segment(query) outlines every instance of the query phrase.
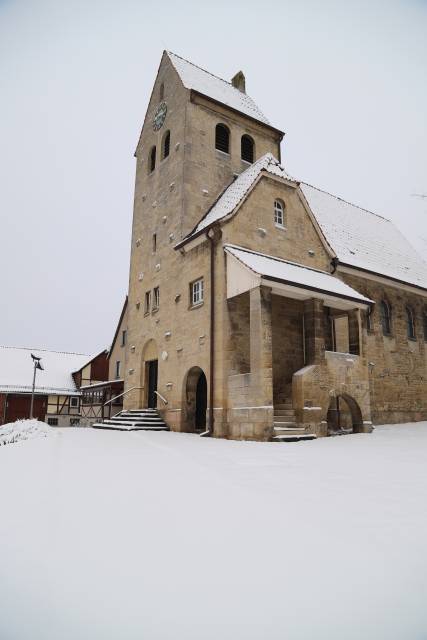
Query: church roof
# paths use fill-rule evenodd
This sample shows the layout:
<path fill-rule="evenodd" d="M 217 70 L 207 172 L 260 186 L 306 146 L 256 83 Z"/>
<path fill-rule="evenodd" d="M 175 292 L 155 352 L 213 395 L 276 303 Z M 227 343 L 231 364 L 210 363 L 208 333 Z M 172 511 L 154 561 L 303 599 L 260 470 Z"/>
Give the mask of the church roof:
<path fill-rule="evenodd" d="M 300 183 L 300 188 L 325 237 L 341 263 L 359 269 L 371 272 L 427 289 L 427 264 L 391 221 L 319 189 L 305 183 Z"/>
<path fill-rule="evenodd" d="M 427 289 L 427 264 L 390 220 L 361 208 L 304 182 L 300 182 L 289 176 L 272 153 L 267 153 L 241 173 L 230 186 L 226 188 L 189 235 L 178 246 L 196 236 L 212 224 L 231 215 L 248 194 L 263 171 L 292 182 L 299 187 L 305 200 L 328 244 L 337 257 L 340 263 L 419 287 Z"/>
<path fill-rule="evenodd" d="M 177 55 L 168 51 L 166 53 L 171 61 L 183 84 L 187 89 L 191 89 L 212 99 L 255 119 L 265 124 L 270 125 L 268 120 L 252 99 L 251 97 L 234 87 L 231 83 L 220 78 L 206 71 Z"/>
<path fill-rule="evenodd" d="M 79 392 L 73 379 L 72 372 L 79 370 L 90 360 L 89 356 L 81 354 L 15 347 L 0 346 L 0 393 L 31 393 L 33 373 L 33 363 L 31 359 L 31 353 L 41 358 L 41 363 L 44 369 L 37 371 L 35 392 L 42 394 L 77 395 Z"/>

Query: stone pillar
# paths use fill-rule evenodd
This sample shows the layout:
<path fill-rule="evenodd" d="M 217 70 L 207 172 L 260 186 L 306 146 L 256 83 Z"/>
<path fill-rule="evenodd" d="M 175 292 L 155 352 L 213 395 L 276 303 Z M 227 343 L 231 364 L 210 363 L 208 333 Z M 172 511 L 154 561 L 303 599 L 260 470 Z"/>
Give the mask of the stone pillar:
<path fill-rule="evenodd" d="M 325 347 L 324 324 L 324 320 L 323 301 L 318 299 L 312 299 L 305 301 L 304 306 L 305 345 L 306 357 L 306 365 L 318 363 L 324 357 Z"/>
<path fill-rule="evenodd" d="M 362 332 L 360 312 L 359 308 L 348 312 L 349 324 L 349 337 L 350 353 L 354 355 L 362 355 Z"/>
<path fill-rule="evenodd" d="M 272 360 L 272 327 L 271 304 L 271 288 L 263 286 L 250 290 L 250 359 L 251 385 L 256 395 L 253 399 L 254 405 L 272 405 L 273 399 L 273 390 L 272 377 L 273 373 Z"/>

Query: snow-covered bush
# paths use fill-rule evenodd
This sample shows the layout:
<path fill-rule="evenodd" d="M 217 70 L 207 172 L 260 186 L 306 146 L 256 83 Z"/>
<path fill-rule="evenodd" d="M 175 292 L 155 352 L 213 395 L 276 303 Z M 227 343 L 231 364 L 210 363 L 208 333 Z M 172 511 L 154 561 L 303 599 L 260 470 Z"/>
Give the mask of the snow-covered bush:
<path fill-rule="evenodd" d="M 13 423 L 6 424 L 0 427 L 0 446 L 38 437 L 48 437 L 54 434 L 54 430 L 46 424 L 35 419 L 31 420 L 19 420 Z"/>

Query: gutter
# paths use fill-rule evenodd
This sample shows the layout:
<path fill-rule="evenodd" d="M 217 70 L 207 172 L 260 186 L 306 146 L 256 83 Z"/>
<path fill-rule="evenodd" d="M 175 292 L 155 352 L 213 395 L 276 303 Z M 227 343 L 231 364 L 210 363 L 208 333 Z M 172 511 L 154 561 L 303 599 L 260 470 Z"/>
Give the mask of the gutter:
<path fill-rule="evenodd" d="M 214 435 L 214 393 L 215 389 L 214 385 L 215 365 L 215 249 L 216 243 L 221 234 L 219 226 L 206 230 L 206 237 L 210 243 L 210 340 L 209 363 L 209 422 L 207 430 L 201 433 L 199 437 L 209 437 Z"/>

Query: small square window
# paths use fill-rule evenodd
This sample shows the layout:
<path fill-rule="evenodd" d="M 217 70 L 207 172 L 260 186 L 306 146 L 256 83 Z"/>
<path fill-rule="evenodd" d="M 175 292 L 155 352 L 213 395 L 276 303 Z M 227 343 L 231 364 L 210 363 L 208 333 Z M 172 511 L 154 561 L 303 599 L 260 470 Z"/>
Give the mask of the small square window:
<path fill-rule="evenodd" d="M 190 296 L 191 306 L 195 306 L 202 303 L 204 299 L 204 282 L 203 277 L 191 283 L 190 288 Z"/>
<path fill-rule="evenodd" d="M 147 314 L 150 312 L 151 308 L 151 291 L 147 291 L 145 294 L 144 309 L 144 313 Z"/>
<path fill-rule="evenodd" d="M 58 424 L 58 418 L 48 418 L 47 421 L 48 425 L 53 426 L 57 426 Z"/>
<path fill-rule="evenodd" d="M 159 287 L 155 287 L 153 291 L 153 310 L 159 308 L 160 296 L 160 294 Z"/>

